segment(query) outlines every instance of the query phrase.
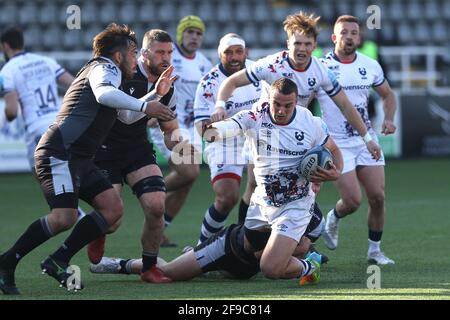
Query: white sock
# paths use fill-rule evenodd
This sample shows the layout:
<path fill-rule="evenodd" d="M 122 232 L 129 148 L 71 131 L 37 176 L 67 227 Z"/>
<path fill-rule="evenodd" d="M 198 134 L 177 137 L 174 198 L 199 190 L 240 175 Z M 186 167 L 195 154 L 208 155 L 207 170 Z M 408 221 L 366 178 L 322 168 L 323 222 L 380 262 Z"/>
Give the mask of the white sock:
<path fill-rule="evenodd" d="M 382 251 L 380 249 L 381 241 L 373 241 L 369 239 L 368 240 L 369 244 L 368 251 L 369 254 L 374 252 L 378 252 Z"/>
<path fill-rule="evenodd" d="M 308 261 L 303 259 L 299 259 L 300 263 L 302 264 L 303 268 L 301 276 L 310 275 L 313 271 L 314 273 L 315 267 Z"/>

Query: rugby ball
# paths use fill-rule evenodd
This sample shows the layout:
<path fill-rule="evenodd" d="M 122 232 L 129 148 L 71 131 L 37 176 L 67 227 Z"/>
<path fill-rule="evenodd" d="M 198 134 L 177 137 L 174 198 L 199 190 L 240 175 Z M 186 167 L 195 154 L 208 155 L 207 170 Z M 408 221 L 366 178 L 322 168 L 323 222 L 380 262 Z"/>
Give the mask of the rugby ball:
<path fill-rule="evenodd" d="M 315 173 L 318 167 L 326 169 L 330 169 L 332 162 L 332 156 L 329 150 L 323 146 L 317 146 L 307 151 L 300 163 L 300 173 L 305 179 L 309 181 L 311 176 Z"/>

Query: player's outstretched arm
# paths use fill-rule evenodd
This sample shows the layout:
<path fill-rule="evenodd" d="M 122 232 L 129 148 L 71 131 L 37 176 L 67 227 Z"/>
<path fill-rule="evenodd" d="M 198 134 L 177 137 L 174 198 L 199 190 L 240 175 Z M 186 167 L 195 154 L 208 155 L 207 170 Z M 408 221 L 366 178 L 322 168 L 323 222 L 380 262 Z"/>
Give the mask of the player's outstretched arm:
<path fill-rule="evenodd" d="M 166 121 L 159 121 L 159 125 L 162 132 L 163 132 L 165 145 L 169 150 L 173 150 L 174 146 L 183 141 L 183 137 L 181 135 L 179 131 L 179 125 L 177 119 L 172 119 L 174 120 Z"/>
<path fill-rule="evenodd" d="M 69 88 L 70 84 L 71 85 L 75 78 L 74 79 L 73 75 L 66 71 L 60 76 L 59 76 L 57 80 L 58 84 L 62 85 L 65 89 Z"/>
<path fill-rule="evenodd" d="M 215 106 L 215 110 L 211 116 L 211 121 L 214 122 L 220 121 L 225 119 L 225 107 L 226 103 L 233 93 L 235 89 L 249 84 L 251 83 L 246 74 L 246 69 L 242 69 L 229 77 L 224 81 L 222 83 L 219 89 Z"/>
<path fill-rule="evenodd" d="M 243 132 L 239 124 L 235 121 L 231 119 L 226 120 L 217 122 L 211 124 L 206 127 L 202 136 L 204 140 L 208 142 L 212 142 L 239 135 L 243 133 Z"/>

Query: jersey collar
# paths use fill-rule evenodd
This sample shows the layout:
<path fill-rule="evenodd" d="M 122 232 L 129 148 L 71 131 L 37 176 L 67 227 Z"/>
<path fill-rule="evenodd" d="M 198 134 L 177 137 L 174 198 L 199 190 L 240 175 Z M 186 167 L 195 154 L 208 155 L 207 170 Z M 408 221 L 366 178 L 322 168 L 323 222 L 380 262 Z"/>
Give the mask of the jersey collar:
<path fill-rule="evenodd" d="M 290 67 L 295 71 L 299 72 L 303 72 L 307 71 L 312 63 L 313 57 L 312 59 L 312 55 L 309 59 L 309 61 L 307 65 L 304 69 L 296 68 L 293 66 L 289 58 L 287 60 Z"/>
<path fill-rule="evenodd" d="M 106 60 L 112 64 L 115 65 L 117 64 L 112 60 L 111 59 L 104 56 L 99 56 L 99 58 Z"/>
<path fill-rule="evenodd" d="M 174 43 L 175 48 L 177 49 L 181 56 L 182 56 L 187 59 L 192 60 L 194 60 L 196 56 L 196 55 L 195 53 L 193 57 L 189 57 L 185 55 L 178 45 L 179 44 Z"/>
<path fill-rule="evenodd" d="M 24 51 L 19 52 L 15 54 L 12 56 L 11 57 L 9 60 L 13 60 L 12 59 L 22 55 L 25 55 L 27 53 L 24 49 Z"/>
<path fill-rule="evenodd" d="M 269 117 L 271 121 L 274 125 L 281 126 L 286 126 L 292 123 L 296 116 L 296 113 L 297 107 L 295 107 L 294 111 L 291 118 L 288 123 L 284 124 L 277 124 L 273 118 L 272 117 L 270 110 L 270 106 L 269 105 L 268 111 Z"/>
<path fill-rule="evenodd" d="M 220 64 L 219 62 L 219 66 L 218 66 L 220 71 L 227 77 L 231 76 L 230 75 L 226 70 L 221 62 Z"/>
<path fill-rule="evenodd" d="M 339 62 L 339 63 L 346 64 L 350 64 L 354 62 L 357 58 L 357 54 L 355 51 L 355 58 L 354 56 L 353 60 L 342 60 L 338 57 L 334 51 L 333 51 L 331 55 L 333 59 Z"/>
<path fill-rule="evenodd" d="M 145 70 L 143 58 L 141 55 L 138 59 L 138 68 L 139 70 L 144 76 L 148 81 L 148 75 L 146 70 Z"/>

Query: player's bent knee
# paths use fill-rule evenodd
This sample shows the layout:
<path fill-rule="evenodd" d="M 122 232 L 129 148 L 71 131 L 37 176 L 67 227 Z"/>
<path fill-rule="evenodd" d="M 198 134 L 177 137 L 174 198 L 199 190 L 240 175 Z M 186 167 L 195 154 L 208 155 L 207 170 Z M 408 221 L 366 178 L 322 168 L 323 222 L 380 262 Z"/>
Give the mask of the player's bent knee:
<path fill-rule="evenodd" d="M 123 204 L 122 200 L 118 197 L 115 199 L 108 203 L 108 205 L 100 208 L 96 208 L 96 211 L 100 213 L 107 223 L 109 227 L 114 228 L 113 226 L 122 218 L 123 214 Z"/>
<path fill-rule="evenodd" d="M 360 207 L 361 203 L 361 198 L 359 197 L 348 197 L 350 198 L 343 199 L 346 207 L 349 213 L 353 213 L 354 212 Z"/>
<path fill-rule="evenodd" d="M 55 234 L 60 232 L 65 231 L 71 228 L 76 224 L 78 216 L 78 213 L 76 209 L 67 209 L 69 210 L 62 211 L 60 210 L 56 211 L 52 211 L 49 215 L 48 219 L 53 233 L 55 233 Z"/>
<path fill-rule="evenodd" d="M 277 279 L 281 278 L 282 274 L 282 270 L 279 269 L 274 266 L 267 263 L 261 263 L 260 268 L 261 266 L 261 271 L 264 275 L 266 277 L 270 279 Z"/>
<path fill-rule="evenodd" d="M 238 196 L 235 195 L 231 193 L 227 195 L 224 194 L 220 195 L 216 195 L 215 201 L 215 205 L 217 210 L 222 213 L 228 213 L 231 211 L 238 201 Z"/>
<path fill-rule="evenodd" d="M 183 169 L 179 174 L 183 176 L 186 181 L 187 182 L 192 183 L 196 180 L 200 173 L 200 169 L 199 165 L 187 165 L 183 167 Z"/>
<path fill-rule="evenodd" d="M 110 234 L 115 232 L 120 226 L 122 222 L 122 218 L 119 218 L 116 222 L 109 226 L 108 231 L 107 229 L 107 234 Z"/>
<path fill-rule="evenodd" d="M 142 179 L 135 183 L 132 187 L 133 192 L 136 196 L 139 200 L 143 194 L 157 192 L 166 192 L 165 182 L 164 181 L 163 177 L 159 176 L 151 176 Z"/>

